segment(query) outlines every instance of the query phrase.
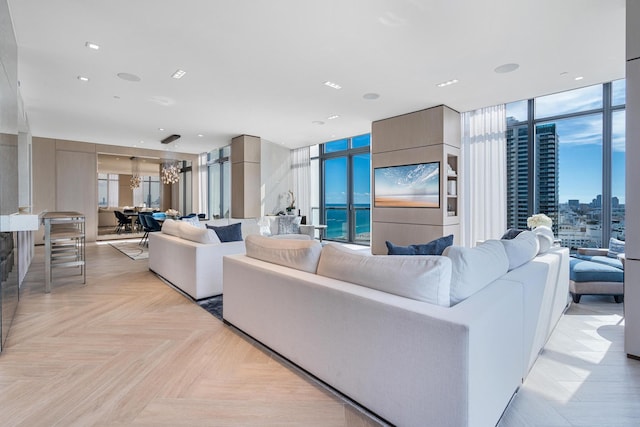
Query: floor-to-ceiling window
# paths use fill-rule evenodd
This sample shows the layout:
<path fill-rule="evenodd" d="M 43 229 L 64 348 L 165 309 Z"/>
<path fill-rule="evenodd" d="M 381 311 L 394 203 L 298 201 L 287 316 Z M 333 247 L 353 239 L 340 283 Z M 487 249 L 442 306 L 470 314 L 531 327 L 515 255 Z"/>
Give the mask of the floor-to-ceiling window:
<path fill-rule="evenodd" d="M 544 213 L 553 219 L 554 231 L 564 246 L 572 248 L 583 247 L 607 247 L 609 237 L 624 239 L 624 182 L 625 144 L 624 127 L 625 81 L 618 81 L 507 104 L 507 221 L 510 228 L 526 228 L 526 218 L 535 213 Z"/>
<path fill-rule="evenodd" d="M 364 244 L 370 244 L 370 134 L 349 138 L 333 141 L 320 145 L 319 162 L 321 190 L 319 204 L 319 215 L 327 226 L 325 239 Z"/>
<path fill-rule="evenodd" d="M 230 157 L 231 147 L 227 146 L 210 152 L 207 159 L 209 182 L 209 211 L 212 218 L 228 218 L 230 214 L 231 173 L 230 168 Z"/>
<path fill-rule="evenodd" d="M 160 176 L 141 176 L 141 185 L 137 188 L 133 190 L 133 195 L 134 205 L 139 206 L 142 204 L 149 208 L 160 208 Z"/>
<path fill-rule="evenodd" d="M 118 207 L 118 194 L 119 178 L 118 174 L 98 173 L 98 207 Z"/>

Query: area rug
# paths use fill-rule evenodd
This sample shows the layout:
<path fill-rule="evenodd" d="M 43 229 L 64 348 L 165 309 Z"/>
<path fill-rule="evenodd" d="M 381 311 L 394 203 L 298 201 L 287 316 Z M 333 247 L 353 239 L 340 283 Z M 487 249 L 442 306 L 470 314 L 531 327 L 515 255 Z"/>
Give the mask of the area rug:
<path fill-rule="evenodd" d="M 108 244 L 130 258 L 134 260 L 139 260 L 148 259 L 149 255 L 147 247 L 139 245 L 137 241 L 129 241 L 125 242 L 112 242 Z"/>
<path fill-rule="evenodd" d="M 223 320 L 223 295 L 218 295 L 220 296 L 216 296 L 198 301 L 198 304 L 212 315 L 220 320 Z"/>

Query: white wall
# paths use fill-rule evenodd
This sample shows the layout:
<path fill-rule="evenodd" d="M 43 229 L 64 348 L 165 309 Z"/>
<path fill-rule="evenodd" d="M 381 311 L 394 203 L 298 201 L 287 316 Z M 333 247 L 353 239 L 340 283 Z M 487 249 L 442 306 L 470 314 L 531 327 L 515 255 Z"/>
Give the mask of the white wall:
<path fill-rule="evenodd" d="M 292 188 L 292 182 L 290 164 L 290 150 L 275 143 L 262 139 L 261 144 L 261 215 L 274 214 L 280 211 L 284 211 L 288 204 L 287 194 Z"/>

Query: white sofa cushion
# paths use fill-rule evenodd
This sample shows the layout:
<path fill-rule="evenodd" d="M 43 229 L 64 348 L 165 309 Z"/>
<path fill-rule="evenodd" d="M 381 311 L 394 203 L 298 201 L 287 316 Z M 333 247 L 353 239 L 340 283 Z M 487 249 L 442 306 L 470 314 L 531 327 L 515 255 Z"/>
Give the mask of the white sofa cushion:
<path fill-rule="evenodd" d="M 449 258 L 452 262 L 452 269 L 450 291 L 451 305 L 457 304 L 482 289 L 494 280 L 508 272 L 509 261 L 503 245 L 500 240 L 488 240 L 473 248 L 468 248 L 457 246 L 450 246 L 444 250 L 443 255 Z"/>
<path fill-rule="evenodd" d="M 248 235 L 245 241 L 247 256 L 264 261 L 312 273 L 316 272 L 320 255 L 322 250 L 322 246 L 318 241 L 312 240 L 286 239 L 274 239 L 270 237 L 255 235 Z"/>
<path fill-rule="evenodd" d="M 180 235 L 179 226 L 179 222 L 172 219 L 166 219 L 163 223 L 161 229 L 163 233 L 179 237 Z"/>
<path fill-rule="evenodd" d="M 220 244 L 221 242 L 214 230 L 194 226 L 188 222 L 182 221 L 176 221 L 178 224 L 178 229 L 179 233 L 178 237 L 199 243 L 208 244 Z"/>
<path fill-rule="evenodd" d="M 540 247 L 538 237 L 533 231 L 523 231 L 517 235 L 514 239 L 500 240 L 503 245 L 509 261 L 509 265 L 508 270 L 510 271 L 526 263 L 534 258 L 538 253 Z"/>
<path fill-rule="evenodd" d="M 316 274 L 352 283 L 393 294 L 446 307 L 450 306 L 451 261 L 447 258 L 435 256 L 374 256 L 350 249 L 334 243 L 329 243 L 323 248 Z"/>
<path fill-rule="evenodd" d="M 550 227 L 544 226 L 539 226 L 533 229 L 533 233 L 535 233 L 538 239 L 539 245 L 539 251 L 538 253 L 542 254 L 547 252 L 553 246 L 555 237 Z"/>

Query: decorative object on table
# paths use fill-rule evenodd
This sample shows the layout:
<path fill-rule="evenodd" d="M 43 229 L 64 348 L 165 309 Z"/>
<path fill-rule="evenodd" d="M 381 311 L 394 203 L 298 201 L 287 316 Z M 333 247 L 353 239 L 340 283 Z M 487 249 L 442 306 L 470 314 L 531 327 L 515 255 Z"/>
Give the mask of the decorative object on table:
<path fill-rule="evenodd" d="M 551 228 L 553 223 L 551 219 L 547 215 L 543 214 L 537 214 L 533 215 L 527 219 L 527 226 L 531 229 L 533 229 L 539 226 L 546 226 L 550 228 Z"/>
<path fill-rule="evenodd" d="M 288 193 L 288 198 L 289 204 L 287 208 L 286 209 L 287 213 L 292 214 L 295 209 L 295 202 L 296 200 L 292 190 L 289 190 Z"/>
<path fill-rule="evenodd" d="M 169 209 L 165 211 L 165 213 L 166 217 L 174 219 L 176 219 L 180 216 L 180 212 L 174 209 Z"/>
<path fill-rule="evenodd" d="M 550 217 L 544 214 L 535 214 L 527 219 L 527 226 L 538 236 L 539 246 L 539 253 L 544 253 L 550 249 L 554 244 L 555 237 L 551 228 L 553 223 Z"/>
<path fill-rule="evenodd" d="M 162 168 L 161 173 L 161 180 L 163 184 L 173 184 L 179 182 L 179 169 L 176 161 L 165 161 Z"/>

